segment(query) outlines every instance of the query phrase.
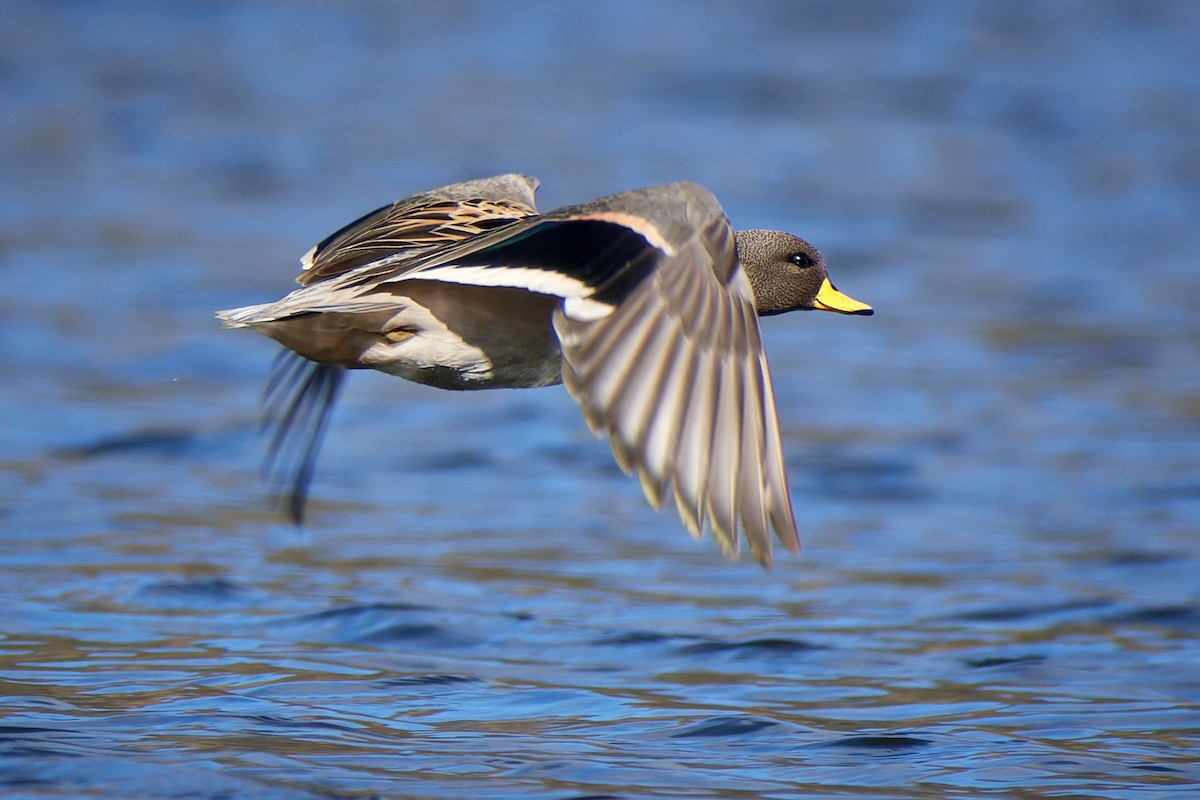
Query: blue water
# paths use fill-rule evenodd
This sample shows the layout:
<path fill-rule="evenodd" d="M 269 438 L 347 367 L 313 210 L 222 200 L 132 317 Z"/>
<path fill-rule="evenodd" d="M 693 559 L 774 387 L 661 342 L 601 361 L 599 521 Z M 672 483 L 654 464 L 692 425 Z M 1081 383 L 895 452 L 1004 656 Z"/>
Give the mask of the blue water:
<path fill-rule="evenodd" d="M 0 795 L 6 797 L 405 798 L 1200 797 L 1200 220 L 1200 5 L 1189 2 L 927 2 L 283 3 L 25 2 L 7 2 L 0 32 L 0 384 Z M 714 189 L 739 227 L 785 227 L 819 244 L 841 289 L 878 309 L 871 319 L 799 313 L 765 321 L 805 552 L 766 571 L 687 537 L 673 513 L 653 513 L 560 388 L 455 395 L 376 375 L 353 375 L 314 483 L 311 525 L 299 532 L 279 521 L 259 476 L 258 399 L 275 347 L 261 336 L 218 330 L 213 310 L 270 300 L 289 290 L 299 255 L 340 224 L 395 197 L 452 181 L 515 169 L 541 176 L 543 209 L 661 180 L 698 180 Z"/>

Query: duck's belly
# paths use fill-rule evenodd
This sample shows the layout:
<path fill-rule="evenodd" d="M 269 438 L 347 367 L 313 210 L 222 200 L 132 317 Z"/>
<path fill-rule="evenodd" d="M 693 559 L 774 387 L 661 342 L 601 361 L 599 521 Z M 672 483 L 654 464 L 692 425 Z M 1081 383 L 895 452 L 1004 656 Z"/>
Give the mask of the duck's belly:
<path fill-rule="evenodd" d="M 461 390 L 500 388 L 531 388 L 561 383 L 561 354 L 556 341 L 510 339 L 506 341 L 494 341 L 486 348 L 473 344 L 454 335 L 423 331 L 402 342 L 371 346 L 360 361 L 360 366 L 375 369 L 416 382 L 444 389 Z"/>
<path fill-rule="evenodd" d="M 463 286 L 416 280 L 404 282 L 403 307 L 386 323 L 384 336 L 361 355 L 359 366 L 372 368 L 435 387 L 455 390 L 538 387 L 561 383 L 561 350 L 550 320 L 560 299 L 507 288 Z"/>

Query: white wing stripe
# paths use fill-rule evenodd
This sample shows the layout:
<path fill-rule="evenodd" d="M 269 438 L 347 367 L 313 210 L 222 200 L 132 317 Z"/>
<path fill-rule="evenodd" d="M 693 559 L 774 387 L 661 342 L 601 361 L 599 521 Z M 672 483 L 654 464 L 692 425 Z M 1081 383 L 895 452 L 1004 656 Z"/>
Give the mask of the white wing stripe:
<path fill-rule="evenodd" d="M 516 266 L 443 266 L 407 273 L 398 280 L 432 280 L 469 285 L 520 288 L 539 293 L 566 298 L 590 297 L 594 290 L 581 281 L 569 275 L 551 270 Z M 384 281 L 385 284 L 398 281 Z"/>

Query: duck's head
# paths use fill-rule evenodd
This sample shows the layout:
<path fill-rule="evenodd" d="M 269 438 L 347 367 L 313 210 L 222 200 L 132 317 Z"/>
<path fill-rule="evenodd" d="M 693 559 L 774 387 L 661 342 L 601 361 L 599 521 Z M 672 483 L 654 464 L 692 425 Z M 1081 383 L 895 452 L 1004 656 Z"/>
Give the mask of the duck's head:
<path fill-rule="evenodd" d="M 753 289 L 757 313 L 762 317 L 797 310 L 826 310 L 846 314 L 873 315 L 873 308 L 838 291 L 828 278 L 825 263 L 819 251 L 811 243 L 788 233 L 769 230 L 748 230 L 735 232 L 738 256 Z"/>

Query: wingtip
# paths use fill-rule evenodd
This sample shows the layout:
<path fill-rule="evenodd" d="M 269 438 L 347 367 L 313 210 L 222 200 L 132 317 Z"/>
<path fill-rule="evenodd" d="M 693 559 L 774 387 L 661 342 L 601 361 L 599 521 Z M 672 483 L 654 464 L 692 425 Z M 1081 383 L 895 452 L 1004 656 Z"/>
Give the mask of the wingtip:
<path fill-rule="evenodd" d="M 724 531 L 719 532 L 717 528 L 712 527 L 713 537 L 718 545 L 723 557 L 730 561 L 736 560 L 740 554 L 737 540 Z"/>
<path fill-rule="evenodd" d="M 648 501 L 655 510 L 661 510 L 664 500 L 666 480 L 662 477 L 655 477 L 645 468 L 638 469 L 638 476 L 644 493 Z"/>
<path fill-rule="evenodd" d="M 693 538 L 698 540 L 702 538 L 702 529 L 698 509 L 688 504 L 684 497 L 676 489 L 674 496 L 678 513 L 688 532 Z"/>
<path fill-rule="evenodd" d="M 773 552 L 769 546 L 764 550 L 753 550 L 753 554 L 755 559 L 762 569 L 769 571 L 773 570 L 774 565 Z"/>
<path fill-rule="evenodd" d="M 314 246 L 303 255 L 300 260 L 300 266 L 302 271 L 307 271 L 312 269 L 319 246 Z M 303 281 L 301 276 L 296 279 L 298 283 Z"/>
<path fill-rule="evenodd" d="M 615 433 L 610 436 L 611 449 L 615 459 L 622 471 L 628 476 L 632 476 L 635 470 L 636 464 L 634 450 Z"/>
<path fill-rule="evenodd" d="M 801 553 L 801 546 L 798 527 L 790 505 L 785 509 L 771 508 L 768 514 L 771 526 L 774 530 L 777 538 L 784 548 L 789 552 L 796 554 Z"/>
<path fill-rule="evenodd" d="M 725 558 L 731 560 L 736 559 L 739 553 L 739 544 L 736 526 L 736 522 L 731 526 L 719 518 L 710 506 L 706 515 L 709 529 L 713 539 L 717 544 Z"/>
<path fill-rule="evenodd" d="M 297 528 L 303 528 L 306 520 L 306 496 L 290 495 L 286 500 L 285 514 L 289 523 Z"/>

